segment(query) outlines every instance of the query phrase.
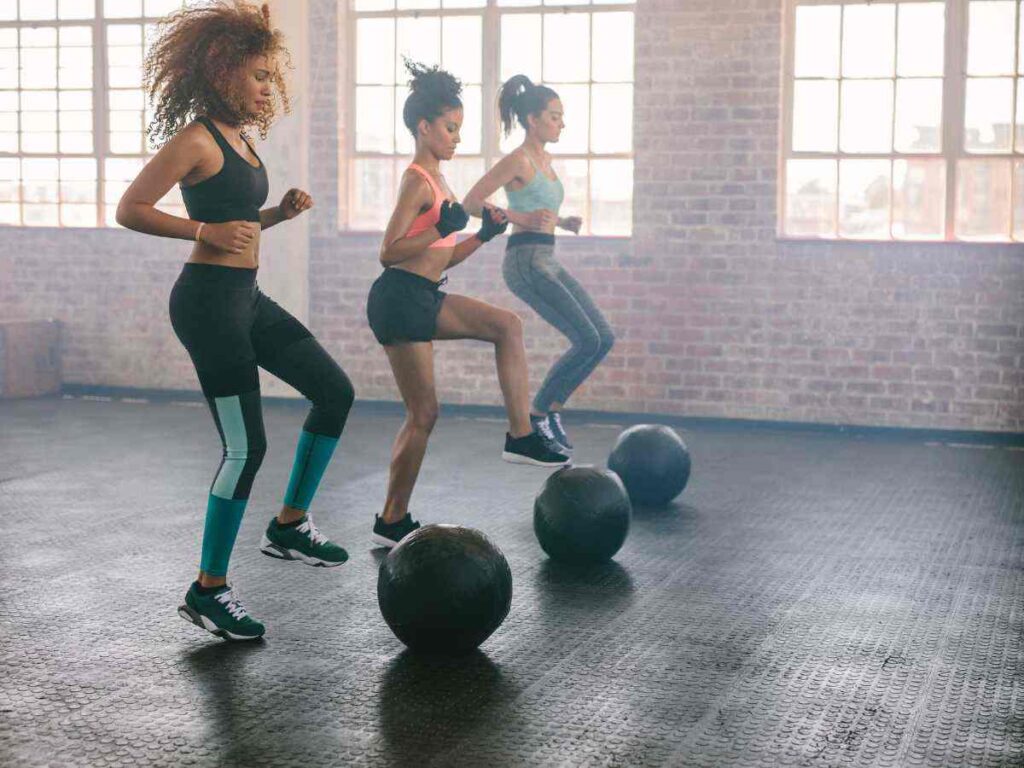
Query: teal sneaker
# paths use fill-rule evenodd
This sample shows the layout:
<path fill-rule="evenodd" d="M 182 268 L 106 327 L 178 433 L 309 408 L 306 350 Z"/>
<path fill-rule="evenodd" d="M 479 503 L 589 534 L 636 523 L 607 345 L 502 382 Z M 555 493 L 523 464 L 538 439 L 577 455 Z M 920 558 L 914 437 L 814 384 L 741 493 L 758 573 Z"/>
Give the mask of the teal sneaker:
<path fill-rule="evenodd" d="M 193 582 L 185 596 L 185 603 L 179 607 L 178 612 L 181 617 L 223 639 L 238 641 L 259 639 L 265 634 L 265 626 L 252 618 L 227 584 L 216 592 L 203 594 L 198 591 L 198 584 Z"/>
<path fill-rule="evenodd" d="M 331 542 L 315 525 L 308 513 L 297 526 L 280 526 L 275 517 L 271 520 L 261 541 L 260 549 L 266 555 L 279 559 L 300 561 L 310 565 L 321 567 L 333 567 L 341 565 L 348 560 L 348 554 L 345 549 Z"/>

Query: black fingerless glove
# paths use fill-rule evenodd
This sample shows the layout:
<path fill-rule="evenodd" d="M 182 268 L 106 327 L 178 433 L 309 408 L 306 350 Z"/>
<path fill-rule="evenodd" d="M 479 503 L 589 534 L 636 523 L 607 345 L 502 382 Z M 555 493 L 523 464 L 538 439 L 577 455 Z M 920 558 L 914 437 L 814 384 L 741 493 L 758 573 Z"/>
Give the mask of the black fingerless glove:
<path fill-rule="evenodd" d="M 439 233 L 442 239 L 454 232 L 464 229 L 468 223 L 470 217 L 460 203 L 446 200 L 441 205 L 439 216 L 439 220 L 435 226 Z"/>
<path fill-rule="evenodd" d="M 481 212 L 482 225 L 477 234 L 478 239 L 483 243 L 490 241 L 494 237 L 507 231 L 508 224 L 507 220 L 500 224 L 496 222 L 489 208 L 483 208 Z"/>

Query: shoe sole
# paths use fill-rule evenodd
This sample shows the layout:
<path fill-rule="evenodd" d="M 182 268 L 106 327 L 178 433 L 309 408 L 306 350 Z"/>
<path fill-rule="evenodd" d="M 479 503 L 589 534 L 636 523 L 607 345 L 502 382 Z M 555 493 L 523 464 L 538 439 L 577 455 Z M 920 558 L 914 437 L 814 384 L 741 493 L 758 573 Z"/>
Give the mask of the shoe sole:
<path fill-rule="evenodd" d="M 563 461 L 551 462 L 545 462 L 515 453 L 504 451 L 502 454 L 502 459 L 509 463 L 549 468 L 565 466 L 570 464 L 572 460 L 570 457 Z"/>
<path fill-rule="evenodd" d="M 321 559 L 306 555 L 296 550 L 287 549 L 273 543 L 264 535 L 261 541 L 260 551 L 264 554 L 275 559 L 290 561 L 299 561 L 315 567 L 334 567 L 339 566 L 347 562 L 347 559 L 339 561 L 326 561 Z"/>
<path fill-rule="evenodd" d="M 399 542 L 393 540 L 377 533 L 373 533 L 371 537 L 371 541 L 378 546 L 390 549 L 394 548 Z"/>
<path fill-rule="evenodd" d="M 231 641 L 244 641 L 257 640 L 262 638 L 263 634 L 253 635 L 238 635 L 224 629 L 217 627 L 212 621 L 193 610 L 186 603 L 178 607 L 178 614 L 185 620 L 203 629 L 220 638 Z"/>

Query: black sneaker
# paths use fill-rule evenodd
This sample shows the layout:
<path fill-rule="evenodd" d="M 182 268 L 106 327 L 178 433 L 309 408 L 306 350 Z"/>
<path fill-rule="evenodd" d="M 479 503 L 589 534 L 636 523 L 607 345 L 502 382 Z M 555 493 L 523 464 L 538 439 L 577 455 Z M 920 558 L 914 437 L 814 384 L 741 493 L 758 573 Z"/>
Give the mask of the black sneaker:
<path fill-rule="evenodd" d="M 535 432 L 539 433 L 543 437 L 563 453 L 569 453 L 568 449 L 555 435 L 550 427 L 548 415 L 537 416 L 530 414 L 530 420 Z"/>
<path fill-rule="evenodd" d="M 379 515 L 375 516 L 375 522 L 373 528 L 372 541 L 377 545 L 388 548 L 393 548 L 408 534 L 420 528 L 420 523 L 416 521 L 407 513 L 403 518 L 395 523 L 386 523 Z"/>
<path fill-rule="evenodd" d="M 574 448 L 568 437 L 562 425 L 560 412 L 554 411 L 547 414 L 547 420 L 548 429 L 551 433 L 555 441 L 570 451 Z"/>
<path fill-rule="evenodd" d="M 544 437 L 539 431 L 535 431 L 521 438 L 513 438 L 510 434 L 506 433 L 505 446 L 502 455 L 503 460 L 511 463 L 524 464 L 543 467 L 554 467 L 563 466 L 569 463 L 571 458 L 560 446 Z"/>

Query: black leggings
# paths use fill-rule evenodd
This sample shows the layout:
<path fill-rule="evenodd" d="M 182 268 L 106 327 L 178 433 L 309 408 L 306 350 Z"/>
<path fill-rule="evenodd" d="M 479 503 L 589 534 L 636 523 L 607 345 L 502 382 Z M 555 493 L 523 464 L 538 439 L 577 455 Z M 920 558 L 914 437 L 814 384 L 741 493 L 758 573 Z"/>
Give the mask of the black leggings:
<path fill-rule="evenodd" d="M 303 428 L 309 433 L 337 439 L 344 428 L 355 394 L 348 376 L 314 338 L 305 326 L 258 289 L 255 270 L 187 263 L 170 295 L 170 315 L 173 329 L 188 352 L 196 368 L 202 390 L 209 404 L 224 446 L 224 460 L 214 484 L 214 493 L 222 498 L 245 499 L 266 449 L 260 402 L 258 366 L 292 386 L 313 403 Z"/>

